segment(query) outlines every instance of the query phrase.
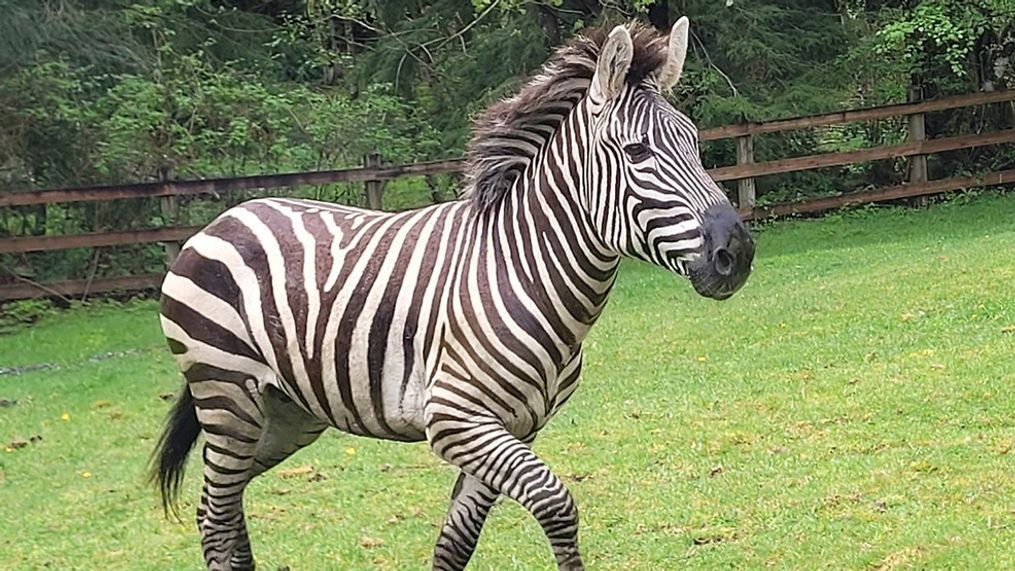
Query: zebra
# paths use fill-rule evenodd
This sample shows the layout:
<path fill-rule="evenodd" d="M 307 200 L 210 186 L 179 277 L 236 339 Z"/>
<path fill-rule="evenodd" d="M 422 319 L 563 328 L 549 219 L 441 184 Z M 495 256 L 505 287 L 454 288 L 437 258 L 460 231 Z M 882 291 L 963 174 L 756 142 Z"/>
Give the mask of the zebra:
<path fill-rule="evenodd" d="M 460 470 L 432 556 L 433 570 L 463 569 L 470 560 L 486 517 L 499 495 L 520 502 L 541 524 L 560 569 L 584 569 L 578 546 L 578 510 L 565 485 L 530 448 L 535 436 L 577 390 L 582 361 L 582 341 L 604 309 L 623 257 L 642 259 L 688 278 L 699 295 L 722 300 L 739 290 L 751 272 L 755 242 L 726 197 L 701 166 L 695 125 L 664 98 L 680 78 L 687 50 L 689 23 L 683 16 L 666 35 L 638 22 L 588 32 L 563 45 L 517 94 L 493 105 L 475 122 L 460 199 L 402 213 L 386 213 L 306 200 L 274 198 L 251 200 L 226 211 L 186 242 L 161 286 L 160 319 L 168 344 L 186 379 L 153 455 L 151 472 L 167 510 L 174 509 L 188 454 L 203 433 L 204 482 L 196 513 L 205 563 L 212 570 L 255 568 L 244 515 L 243 491 L 251 480 L 314 441 L 328 427 L 362 436 L 406 442 L 426 441 L 436 455 Z"/>

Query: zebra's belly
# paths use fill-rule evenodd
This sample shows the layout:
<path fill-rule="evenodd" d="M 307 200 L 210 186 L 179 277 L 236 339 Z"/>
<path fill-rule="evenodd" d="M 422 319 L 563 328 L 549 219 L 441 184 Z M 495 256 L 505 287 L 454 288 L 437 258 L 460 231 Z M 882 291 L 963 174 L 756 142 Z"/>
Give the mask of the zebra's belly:
<path fill-rule="evenodd" d="M 398 441 L 419 441 L 425 439 L 423 415 L 423 388 L 425 384 L 418 371 L 413 367 L 405 371 L 405 359 L 396 358 L 385 361 L 382 366 L 366 372 L 353 362 L 344 366 L 334 363 L 308 368 L 306 377 L 302 379 L 280 374 L 277 380 L 278 387 L 310 413 L 342 431 L 361 436 Z"/>

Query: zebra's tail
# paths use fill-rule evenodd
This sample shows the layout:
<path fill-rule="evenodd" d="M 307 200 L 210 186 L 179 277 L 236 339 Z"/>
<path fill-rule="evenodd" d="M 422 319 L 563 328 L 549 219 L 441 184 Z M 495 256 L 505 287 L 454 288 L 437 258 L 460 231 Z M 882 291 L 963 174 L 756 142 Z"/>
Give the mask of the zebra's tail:
<path fill-rule="evenodd" d="M 157 485 L 161 495 L 162 505 L 167 516 L 171 512 L 179 519 L 176 503 L 185 470 L 186 461 L 200 433 L 200 429 L 193 398 L 188 386 L 184 385 L 179 397 L 167 417 L 166 424 L 151 458 L 148 479 L 150 483 Z"/>

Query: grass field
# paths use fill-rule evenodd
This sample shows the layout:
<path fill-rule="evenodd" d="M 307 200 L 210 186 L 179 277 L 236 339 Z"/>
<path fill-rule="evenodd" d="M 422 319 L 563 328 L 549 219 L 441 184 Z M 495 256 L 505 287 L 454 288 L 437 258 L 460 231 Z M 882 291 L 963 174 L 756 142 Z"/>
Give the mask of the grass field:
<path fill-rule="evenodd" d="M 724 304 L 698 298 L 687 283 L 646 265 L 626 264 L 609 309 L 587 343 L 584 386 L 534 446 L 570 487 L 580 507 L 584 556 L 590 569 L 828 568 L 833 569 L 1014 569 L 1015 558 L 1015 196 L 983 195 L 918 210 L 862 210 L 817 220 L 779 222 L 760 229 L 755 272 L 742 292 Z M 198 457 L 193 457 L 183 496 L 184 524 L 164 519 L 155 492 L 143 485 L 144 466 L 169 404 L 161 395 L 175 392 L 182 383 L 160 338 L 154 301 L 69 311 L 0 340 L 0 369 L 45 364 L 51 367 L 0 375 L 0 398 L 16 402 L 0 411 L 0 569 L 195 569 L 201 567 L 198 537 L 190 518 L 199 485 Z M 247 504 L 255 553 L 262 569 L 425 569 L 455 474 L 421 446 L 380 442 L 331 433 L 252 485 Z M 552 557 L 537 524 L 515 504 L 506 501 L 493 510 L 471 569 L 550 569 Z"/>

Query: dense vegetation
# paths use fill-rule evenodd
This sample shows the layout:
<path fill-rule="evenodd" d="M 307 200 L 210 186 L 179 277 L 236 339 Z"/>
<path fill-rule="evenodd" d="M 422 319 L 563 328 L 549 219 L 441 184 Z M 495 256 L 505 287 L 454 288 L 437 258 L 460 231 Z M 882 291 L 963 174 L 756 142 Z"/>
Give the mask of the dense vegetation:
<path fill-rule="evenodd" d="M 583 550 L 590 570 L 737 569 L 1015 569 L 1015 480 L 1012 476 L 1015 346 L 1015 196 L 962 197 L 930 208 L 861 210 L 817 220 L 779 222 L 760 230 L 756 269 L 745 289 L 723 304 L 701 299 L 684 280 L 646 264 L 625 264 L 606 313 L 587 341 L 583 383 L 573 399 L 540 435 L 534 446 L 572 490 L 580 507 Z M 199 452 L 194 454 L 184 487 L 181 523 L 164 520 L 156 492 L 143 484 L 145 462 L 182 379 L 159 331 L 156 302 L 146 301 L 62 313 L 0 340 L 0 562 L 1 569 L 198 569 L 202 558 L 192 516 L 200 485 Z M 455 475 L 422 444 L 396 444 L 331 432 L 252 484 L 246 498 L 254 549 L 262 569 L 425 569 Z M 536 520 L 508 500 L 493 511 L 470 570 L 543 570 L 551 568 L 551 554 Z"/>
<path fill-rule="evenodd" d="M 692 17 L 692 56 L 673 100 L 702 126 L 904 101 L 914 88 L 923 97 L 1008 87 L 1015 79 L 1015 0 L 601 0 L 0 0 L 0 192 L 21 189 L 316 169 L 359 164 L 364 153 L 378 151 L 387 162 L 402 162 L 458 155 L 467 141 L 469 116 L 518 85 L 559 44 L 586 27 L 638 17 L 664 28 L 680 14 Z M 0 209 L 0 237 L 152 226 L 168 222 L 156 203 L 113 203 Z M 40 280 L 151 271 L 162 267 L 159 248 L 153 245 L 0 257 L 0 284 L 16 275 Z M 759 189 L 763 202 L 838 192 L 901 181 L 903 161 L 887 162 L 761 179 Z M 759 159 L 898 142 L 905 135 L 901 120 L 759 138 L 755 148 Z M 929 118 L 929 136 L 993 129 L 1012 123 L 1010 105 L 935 114 Z M 931 164 L 932 175 L 989 170 L 1012 164 L 1012 151 L 989 149 L 941 154 Z M 389 207 L 406 207 L 453 196 L 454 181 L 431 179 L 393 187 Z M 186 203 L 176 223 L 201 223 L 225 206 L 224 199 Z M 359 188 L 337 186 L 296 190 L 301 194 L 348 202 L 362 201 Z M 705 146 L 706 165 L 729 164 L 734 160 L 731 141 Z"/>

